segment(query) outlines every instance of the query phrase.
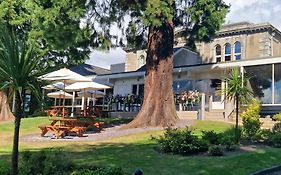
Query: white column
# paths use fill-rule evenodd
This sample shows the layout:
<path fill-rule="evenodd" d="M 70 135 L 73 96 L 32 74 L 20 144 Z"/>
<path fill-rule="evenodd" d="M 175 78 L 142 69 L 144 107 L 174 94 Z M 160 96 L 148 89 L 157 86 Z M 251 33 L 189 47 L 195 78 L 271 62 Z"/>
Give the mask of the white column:
<path fill-rule="evenodd" d="M 74 110 L 75 96 L 75 90 L 72 95 L 72 104 L 71 113 L 71 117 L 75 116 L 74 115 Z"/>
<path fill-rule="evenodd" d="M 84 99 L 85 101 L 84 97 L 82 97 L 82 101 L 81 110 L 85 109 L 84 108 Z"/>
<path fill-rule="evenodd" d="M 206 97 L 205 93 L 202 93 L 201 96 L 200 108 L 198 118 L 198 120 L 204 120 L 205 112 L 205 95 Z"/>

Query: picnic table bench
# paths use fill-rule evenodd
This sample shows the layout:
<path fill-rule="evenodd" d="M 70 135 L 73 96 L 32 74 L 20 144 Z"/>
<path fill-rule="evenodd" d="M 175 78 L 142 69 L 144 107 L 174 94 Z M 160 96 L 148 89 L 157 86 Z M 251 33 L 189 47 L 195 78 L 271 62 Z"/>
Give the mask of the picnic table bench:
<path fill-rule="evenodd" d="M 41 134 L 42 138 L 46 133 L 51 132 L 54 134 L 57 139 L 61 137 L 63 138 L 66 135 L 71 133 L 75 133 L 78 137 L 82 137 L 84 132 L 90 127 L 94 127 L 99 130 L 100 132 L 104 123 L 95 121 L 94 118 L 85 120 L 81 120 L 77 118 L 70 118 L 56 117 L 52 117 L 48 119 L 51 121 L 52 121 L 50 125 L 42 125 L 38 126 L 41 130 Z"/>

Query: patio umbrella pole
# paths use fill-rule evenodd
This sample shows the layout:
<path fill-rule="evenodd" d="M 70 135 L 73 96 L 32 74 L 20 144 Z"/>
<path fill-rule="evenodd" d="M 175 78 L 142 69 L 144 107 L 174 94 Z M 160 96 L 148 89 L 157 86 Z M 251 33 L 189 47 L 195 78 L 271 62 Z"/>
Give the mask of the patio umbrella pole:
<path fill-rule="evenodd" d="M 84 115 L 83 113 L 84 117 L 86 117 L 86 98 L 85 87 L 84 89 Z"/>
<path fill-rule="evenodd" d="M 65 80 L 63 80 L 63 93 L 64 91 L 63 101 L 62 114 L 63 119 L 65 115 L 65 108 L 64 110 L 65 102 Z"/>
<path fill-rule="evenodd" d="M 74 109 L 75 95 L 75 91 L 73 91 L 72 98 L 72 103 L 71 116 L 72 118 L 74 115 Z"/>

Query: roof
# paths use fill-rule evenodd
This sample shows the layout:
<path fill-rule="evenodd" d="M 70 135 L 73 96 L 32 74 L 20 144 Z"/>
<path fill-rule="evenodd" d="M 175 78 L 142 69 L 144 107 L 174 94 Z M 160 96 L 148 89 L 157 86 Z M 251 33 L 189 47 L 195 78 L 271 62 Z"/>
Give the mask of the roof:
<path fill-rule="evenodd" d="M 75 66 L 74 66 L 69 69 L 81 75 L 86 76 L 96 75 L 109 74 L 111 73 L 111 71 L 107 69 L 95 66 L 88 64 L 83 64 Z"/>
<path fill-rule="evenodd" d="M 179 51 L 183 49 L 187 50 L 196 54 L 197 54 L 199 53 L 195 52 L 184 46 L 180 47 L 174 47 L 173 50 L 174 55 L 176 55 Z M 144 65 L 135 71 L 139 72 L 142 71 L 146 71 L 146 64 Z"/>
<path fill-rule="evenodd" d="M 281 34 L 280 31 L 269 23 L 268 22 L 264 23 L 260 23 L 256 24 L 248 22 L 237 22 L 239 23 L 235 23 L 224 25 L 221 29 L 218 34 L 219 36 L 223 36 L 227 35 L 243 33 L 247 32 L 251 32 L 263 30 L 269 30 L 274 31 L 280 34 Z"/>

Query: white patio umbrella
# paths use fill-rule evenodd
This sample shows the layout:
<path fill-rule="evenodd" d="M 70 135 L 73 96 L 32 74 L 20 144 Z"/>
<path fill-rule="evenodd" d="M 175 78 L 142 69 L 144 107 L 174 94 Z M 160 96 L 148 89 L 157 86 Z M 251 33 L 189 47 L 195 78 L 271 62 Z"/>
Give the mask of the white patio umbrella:
<path fill-rule="evenodd" d="M 88 78 L 81 75 L 66 68 L 63 68 L 58 70 L 44 75 L 39 77 L 39 79 L 43 80 L 52 81 L 57 81 L 55 82 L 62 81 L 63 83 L 63 91 L 65 91 L 65 87 L 67 83 L 68 84 L 76 82 L 88 82 L 92 80 Z M 64 115 L 64 110 L 65 98 L 63 101 L 63 117 Z"/>
<path fill-rule="evenodd" d="M 112 88 L 109 86 L 94 82 L 90 81 L 92 82 L 77 82 L 70 85 L 65 88 L 65 90 L 71 91 L 76 90 L 85 90 L 83 91 L 90 90 L 99 90 Z"/>
<path fill-rule="evenodd" d="M 47 94 L 47 96 L 51 98 L 55 98 L 55 104 L 54 104 L 56 107 L 56 99 L 71 99 L 72 97 L 72 95 L 68 93 L 61 90 L 61 91 L 52 92 Z M 60 105 L 60 100 L 59 102 L 59 107 Z"/>
<path fill-rule="evenodd" d="M 39 77 L 39 79 L 53 81 L 63 81 L 64 85 L 66 83 L 71 84 L 69 83 L 80 82 L 87 82 L 92 81 L 92 80 L 77 73 L 72 71 L 71 70 L 66 68 L 63 68 L 58 70 L 44 75 Z"/>
<path fill-rule="evenodd" d="M 84 94 L 84 98 L 86 95 L 86 91 L 91 90 L 99 90 L 112 88 L 109 86 L 94 82 L 77 82 L 75 83 L 74 83 L 66 87 L 65 90 L 71 91 L 82 90 L 83 90 Z M 86 109 L 85 100 L 84 103 L 84 116 L 86 116 Z"/>
<path fill-rule="evenodd" d="M 55 91 L 57 92 L 52 92 L 47 94 L 48 97 L 53 98 L 59 98 L 63 99 L 63 98 L 67 99 L 71 99 L 72 97 L 72 95 L 66 92 L 62 91 Z"/>
<path fill-rule="evenodd" d="M 55 82 L 57 83 L 50 84 L 43 87 L 42 88 L 47 90 L 62 89 L 64 88 L 64 83 L 62 82 Z"/>
<path fill-rule="evenodd" d="M 100 98 L 104 96 L 105 94 L 105 93 L 100 91 L 94 90 L 88 90 L 85 92 L 86 96 L 87 97 L 91 97 Z M 81 91 L 77 93 L 78 95 L 78 97 L 82 97 L 84 95 L 84 91 Z"/>

